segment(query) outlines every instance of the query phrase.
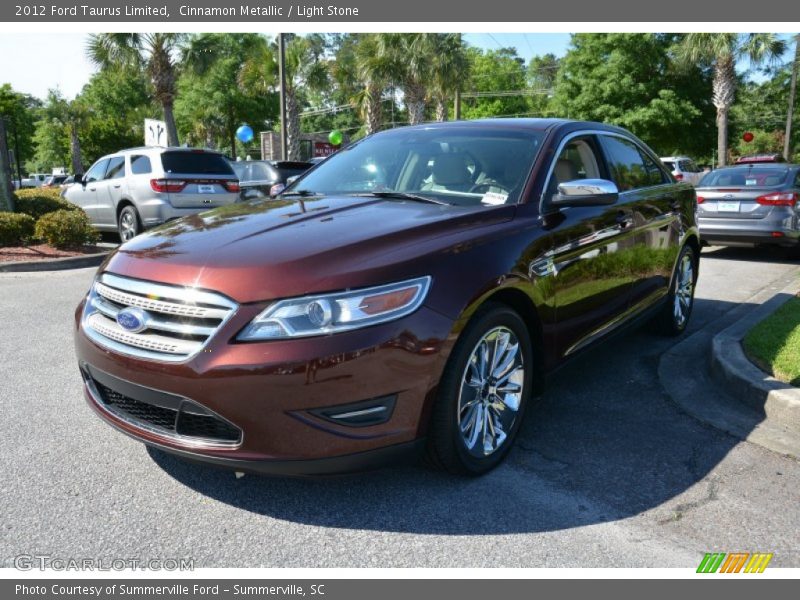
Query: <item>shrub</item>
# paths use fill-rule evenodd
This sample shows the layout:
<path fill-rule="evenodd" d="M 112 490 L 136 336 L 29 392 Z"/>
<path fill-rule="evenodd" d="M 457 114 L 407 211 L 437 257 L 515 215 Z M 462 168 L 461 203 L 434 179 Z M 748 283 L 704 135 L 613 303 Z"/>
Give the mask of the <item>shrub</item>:
<path fill-rule="evenodd" d="M 30 215 L 5 212 L 0 212 L 0 246 L 17 246 L 34 235 L 34 220 Z"/>
<path fill-rule="evenodd" d="M 60 210 L 78 210 L 79 207 L 63 199 L 57 189 L 24 189 L 15 192 L 15 212 L 29 215 L 35 219 L 39 219 L 43 215 Z"/>
<path fill-rule="evenodd" d="M 40 239 L 57 248 L 71 248 L 98 241 L 99 235 L 91 226 L 88 216 L 81 210 L 57 210 L 57 211 L 45 214 L 35 224 L 35 236 Z"/>

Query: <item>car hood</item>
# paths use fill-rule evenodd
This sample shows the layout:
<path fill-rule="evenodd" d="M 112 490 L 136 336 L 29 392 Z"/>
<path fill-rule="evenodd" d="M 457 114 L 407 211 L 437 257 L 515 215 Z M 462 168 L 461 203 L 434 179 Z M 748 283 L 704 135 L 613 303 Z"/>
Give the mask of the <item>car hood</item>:
<path fill-rule="evenodd" d="M 368 197 L 329 197 L 302 199 L 285 199 L 239 203 L 179 219 L 141 235 L 120 247 L 107 261 L 102 270 L 130 277 L 212 290 L 225 294 L 240 303 L 262 301 L 311 293 L 372 285 L 423 275 L 418 259 L 472 238 L 475 228 L 509 220 L 513 217 L 515 206 L 483 207 L 455 207 Z"/>

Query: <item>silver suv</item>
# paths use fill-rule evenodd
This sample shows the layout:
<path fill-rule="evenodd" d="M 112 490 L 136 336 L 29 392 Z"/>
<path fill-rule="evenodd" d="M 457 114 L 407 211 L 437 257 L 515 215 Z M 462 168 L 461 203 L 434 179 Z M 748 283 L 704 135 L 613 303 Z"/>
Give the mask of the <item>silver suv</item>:
<path fill-rule="evenodd" d="M 67 188 L 63 194 L 65 199 L 79 206 L 86 212 L 95 228 L 102 231 L 118 231 L 122 242 L 128 241 L 146 229 L 173 219 L 237 201 L 240 189 L 238 179 L 227 160 L 222 154 L 208 150 L 184 148 L 141 147 L 122 151 L 100 158 L 82 178 L 76 177 L 76 183 Z"/>

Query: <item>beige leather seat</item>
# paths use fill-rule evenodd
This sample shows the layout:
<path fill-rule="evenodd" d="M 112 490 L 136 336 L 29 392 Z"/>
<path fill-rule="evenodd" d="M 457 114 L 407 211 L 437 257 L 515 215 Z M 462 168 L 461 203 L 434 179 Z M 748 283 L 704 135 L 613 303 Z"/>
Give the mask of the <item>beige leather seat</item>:
<path fill-rule="evenodd" d="M 471 174 L 468 168 L 467 159 L 464 154 L 454 153 L 450 154 L 442 154 L 436 157 L 432 170 L 432 184 L 431 189 L 442 189 L 454 191 L 468 191 L 473 185 Z"/>
<path fill-rule="evenodd" d="M 574 163 L 570 160 L 565 158 L 561 158 L 557 160 L 554 170 L 554 175 L 557 184 L 563 183 L 576 180 L 580 178 L 578 170 Z"/>

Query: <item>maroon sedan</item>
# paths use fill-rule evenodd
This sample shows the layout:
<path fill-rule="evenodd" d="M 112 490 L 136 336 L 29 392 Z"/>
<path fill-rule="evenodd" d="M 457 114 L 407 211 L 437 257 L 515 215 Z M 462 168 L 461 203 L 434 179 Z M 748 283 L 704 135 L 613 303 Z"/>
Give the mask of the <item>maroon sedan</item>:
<path fill-rule="evenodd" d="M 478 474 L 495 467 L 510 450 L 526 409 L 539 392 L 549 372 L 624 326 L 652 316 L 661 330 L 679 335 L 690 317 L 699 256 L 695 194 L 691 185 L 675 182 L 650 149 L 625 130 L 600 124 L 559 120 L 505 119 L 425 125 L 385 131 L 354 143 L 306 174 L 275 200 L 240 203 L 170 222 L 123 245 L 102 265 L 87 296 L 76 311 L 76 350 L 89 404 L 108 424 L 148 444 L 193 460 L 262 473 L 308 475 L 352 471 L 425 453 L 431 463 L 452 472 Z"/>

